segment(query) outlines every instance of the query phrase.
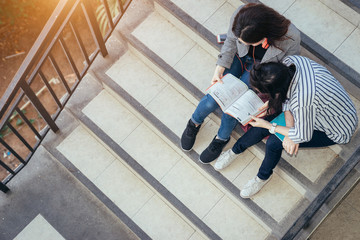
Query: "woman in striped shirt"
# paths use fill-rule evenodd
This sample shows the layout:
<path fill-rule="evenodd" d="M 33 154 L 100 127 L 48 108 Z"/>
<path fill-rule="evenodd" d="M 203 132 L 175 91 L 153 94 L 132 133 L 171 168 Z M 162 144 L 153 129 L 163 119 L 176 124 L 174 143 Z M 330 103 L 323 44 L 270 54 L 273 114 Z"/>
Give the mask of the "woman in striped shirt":
<path fill-rule="evenodd" d="M 265 156 L 257 175 L 245 185 L 240 194 L 244 198 L 249 198 L 260 190 L 269 180 L 275 167 L 280 159 L 283 148 L 290 155 L 297 153 L 299 147 L 323 147 L 335 144 L 344 144 L 349 142 L 358 125 L 358 119 L 355 107 L 349 96 L 341 85 L 325 67 L 305 57 L 299 56 L 286 57 L 281 63 L 265 63 L 255 66 L 251 72 L 251 78 L 250 83 L 253 88 L 269 95 L 270 99 L 265 105 L 268 109 L 267 114 L 271 108 L 278 113 L 284 110 L 286 126 L 279 126 L 269 123 L 277 114 L 269 115 L 264 119 L 253 117 L 254 121 L 250 123 L 253 127 L 240 138 L 231 149 L 221 154 L 214 166 L 218 171 L 228 166 L 238 155 L 249 147 L 259 142 L 265 137 L 271 135 L 267 141 Z M 273 134 L 277 132 L 285 136 L 283 142 Z"/>
<path fill-rule="evenodd" d="M 273 9 L 261 3 L 251 3 L 241 6 L 235 11 L 231 18 L 226 40 L 225 41 L 217 60 L 214 74 L 210 83 L 222 82 L 221 78 L 229 73 L 237 77 L 247 85 L 249 85 L 249 74 L 250 70 L 255 63 L 278 62 L 287 56 L 300 54 L 300 32 L 289 20 Z M 180 143 L 181 147 L 184 151 L 190 151 L 193 147 L 198 133 L 202 124 L 209 114 L 220 108 L 217 102 L 212 98 L 210 94 L 206 94 L 200 101 L 188 122 L 182 134 Z M 227 143 L 229 142 L 231 133 L 238 123 L 238 120 L 224 113 L 221 118 L 221 123 L 216 135 L 210 143 L 202 152 L 199 157 L 201 163 L 207 164 L 215 160 L 220 154 Z"/>

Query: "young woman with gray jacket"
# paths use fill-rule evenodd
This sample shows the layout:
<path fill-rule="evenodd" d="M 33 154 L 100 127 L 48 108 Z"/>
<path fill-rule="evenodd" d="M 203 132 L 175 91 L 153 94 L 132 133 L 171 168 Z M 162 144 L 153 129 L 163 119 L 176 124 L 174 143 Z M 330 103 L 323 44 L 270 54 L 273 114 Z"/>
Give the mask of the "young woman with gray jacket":
<path fill-rule="evenodd" d="M 238 8 L 231 17 L 230 24 L 226 39 L 217 60 L 215 71 L 211 81 L 212 83 L 221 82 L 221 78 L 226 74 L 231 73 L 249 86 L 249 73 L 255 63 L 276 62 L 280 61 L 285 57 L 291 55 L 298 55 L 300 52 L 300 33 L 294 25 L 287 19 L 271 8 L 263 4 L 255 4 L 251 3 Z M 208 115 L 220 107 L 208 93 L 200 101 L 190 120 L 189 120 L 181 138 L 181 146 L 184 151 L 190 151 L 195 143 L 196 136 L 204 120 Z M 218 157 L 230 139 L 230 135 L 238 122 L 235 118 L 223 113 L 220 128 L 217 134 L 209 145 L 200 155 L 200 161 L 203 163 L 210 163 Z"/>

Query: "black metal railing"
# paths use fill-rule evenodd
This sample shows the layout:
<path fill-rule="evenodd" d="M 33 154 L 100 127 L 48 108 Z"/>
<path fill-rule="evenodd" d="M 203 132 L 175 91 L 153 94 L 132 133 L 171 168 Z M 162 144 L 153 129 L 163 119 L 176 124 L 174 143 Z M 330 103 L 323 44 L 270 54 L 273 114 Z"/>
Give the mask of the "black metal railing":
<path fill-rule="evenodd" d="M 0 159 L 0 190 L 6 192 L 10 189 L 5 185 L 26 165 L 49 130 L 57 132 L 59 129 L 55 122 L 58 116 L 99 52 L 104 56 L 108 55 L 105 43 L 124 14 L 132 0 L 117 0 L 114 12 L 107 0 L 61 0 L 56 8 L 18 70 L 0 101 Z M 98 21 L 100 12 L 95 9 L 103 9 L 103 15 L 100 22 Z"/>

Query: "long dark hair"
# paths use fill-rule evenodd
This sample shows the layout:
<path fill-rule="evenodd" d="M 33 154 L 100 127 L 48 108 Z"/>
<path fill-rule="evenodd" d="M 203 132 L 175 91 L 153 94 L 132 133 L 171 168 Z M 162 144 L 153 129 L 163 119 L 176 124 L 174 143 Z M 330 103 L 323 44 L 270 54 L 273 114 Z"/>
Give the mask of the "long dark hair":
<path fill-rule="evenodd" d="M 257 4 L 253 3 L 249 3 L 240 9 L 233 22 L 232 30 L 236 37 L 237 37 L 248 43 L 256 43 L 260 41 L 264 38 L 267 38 L 268 44 L 277 47 L 275 41 L 281 41 L 287 39 L 286 34 L 291 23 L 290 21 L 273 9 L 261 3 Z"/>
<path fill-rule="evenodd" d="M 287 98 L 287 93 L 296 69 L 294 66 L 287 67 L 287 66 L 281 63 L 273 62 L 269 62 L 256 65 L 253 68 L 250 72 L 250 84 L 254 89 L 259 91 L 269 96 L 269 105 L 268 114 L 272 109 L 276 113 L 281 112 L 282 108 L 282 103 L 284 103 Z"/>

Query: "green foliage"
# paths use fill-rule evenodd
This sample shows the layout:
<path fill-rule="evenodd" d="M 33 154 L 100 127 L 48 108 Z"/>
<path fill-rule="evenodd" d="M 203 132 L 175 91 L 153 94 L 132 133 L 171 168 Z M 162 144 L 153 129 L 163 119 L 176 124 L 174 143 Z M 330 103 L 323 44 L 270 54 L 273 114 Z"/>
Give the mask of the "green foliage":
<path fill-rule="evenodd" d="M 15 111 L 12 113 L 11 119 L 15 117 L 18 113 L 19 112 Z M 24 114 L 26 114 L 26 110 L 24 109 L 20 111 Z"/>
<path fill-rule="evenodd" d="M 2 138 L 9 133 L 12 132 L 10 128 L 6 125 L 0 130 L 0 138 Z"/>
<path fill-rule="evenodd" d="M 18 126 L 22 124 L 23 122 L 19 117 L 16 121 L 16 126 Z"/>
<path fill-rule="evenodd" d="M 0 0 L 0 26 L 9 23 L 13 25 L 18 18 L 23 17 L 27 17 L 28 15 L 26 10 L 29 9 L 34 8 L 34 7 L 38 1 L 39 0 Z"/>

